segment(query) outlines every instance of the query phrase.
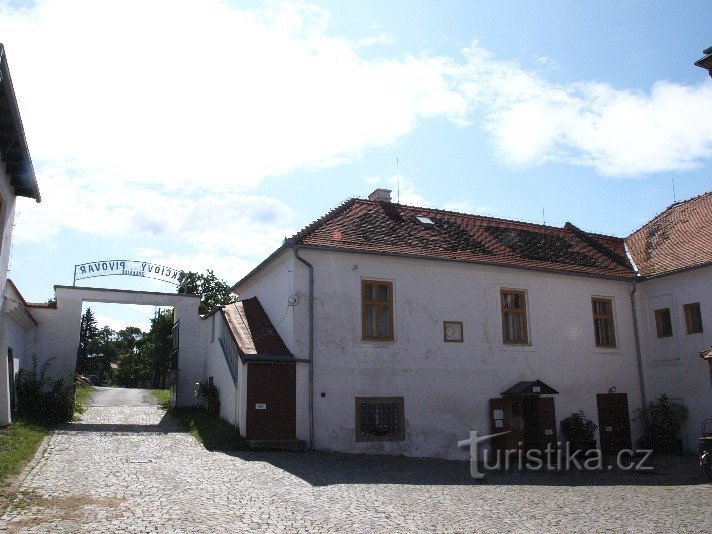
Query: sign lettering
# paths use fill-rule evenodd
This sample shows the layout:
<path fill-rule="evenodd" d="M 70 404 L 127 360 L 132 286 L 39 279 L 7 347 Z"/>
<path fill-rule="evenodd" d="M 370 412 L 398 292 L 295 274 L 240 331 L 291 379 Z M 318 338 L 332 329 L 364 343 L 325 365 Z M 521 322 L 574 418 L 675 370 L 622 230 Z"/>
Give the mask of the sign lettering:
<path fill-rule="evenodd" d="M 98 261 L 75 265 L 74 278 L 75 285 L 77 280 L 101 276 L 106 276 L 119 275 L 151 278 L 160 280 L 177 285 L 181 285 L 186 280 L 186 272 L 181 270 L 165 266 L 142 261 L 126 260 L 108 260 L 104 261 Z"/>

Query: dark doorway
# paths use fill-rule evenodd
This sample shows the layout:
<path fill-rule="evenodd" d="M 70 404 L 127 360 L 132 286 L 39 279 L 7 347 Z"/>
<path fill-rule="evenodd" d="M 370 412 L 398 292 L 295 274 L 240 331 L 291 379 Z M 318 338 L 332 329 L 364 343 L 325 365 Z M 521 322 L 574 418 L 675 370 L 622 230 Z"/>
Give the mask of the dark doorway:
<path fill-rule="evenodd" d="M 296 434 L 296 367 L 294 363 L 262 363 L 250 362 L 247 367 L 246 420 L 245 438 L 257 440 L 295 439 Z"/>
<path fill-rule="evenodd" d="M 555 446 L 557 439 L 555 410 L 553 397 L 546 397 L 534 395 L 521 395 L 490 399 L 490 409 L 491 433 L 510 432 L 496 439 L 493 445 L 495 449 L 506 450 L 504 449 L 545 450 L 550 443 Z"/>
<path fill-rule="evenodd" d="M 16 401 L 15 380 L 14 359 L 13 352 L 12 348 L 8 348 L 8 378 L 10 401 L 10 413 L 12 417 L 16 412 Z"/>
<path fill-rule="evenodd" d="M 597 394 L 597 399 L 599 428 L 601 443 L 601 450 L 604 455 L 615 455 L 622 450 L 631 448 L 631 441 L 630 426 L 627 393 L 607 393 L 605 394 Z"/>

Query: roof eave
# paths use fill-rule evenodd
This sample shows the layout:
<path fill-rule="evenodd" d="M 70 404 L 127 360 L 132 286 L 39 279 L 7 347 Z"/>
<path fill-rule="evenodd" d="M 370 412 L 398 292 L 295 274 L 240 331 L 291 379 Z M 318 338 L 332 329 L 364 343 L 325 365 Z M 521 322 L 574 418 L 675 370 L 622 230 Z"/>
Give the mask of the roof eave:
<path fill-rule="evenodd" d="M 41 197 L 25 134 L 19 109 L 5 52 L 4 46 L 0 43 L 0 81 L 7 80 L 5 88 L 7 98 L 14 125 L 17 132 L 17 138 L 24 157 L 22 172 L 10 180 L 17 196 L 32 198 L 41 203 Z"/>

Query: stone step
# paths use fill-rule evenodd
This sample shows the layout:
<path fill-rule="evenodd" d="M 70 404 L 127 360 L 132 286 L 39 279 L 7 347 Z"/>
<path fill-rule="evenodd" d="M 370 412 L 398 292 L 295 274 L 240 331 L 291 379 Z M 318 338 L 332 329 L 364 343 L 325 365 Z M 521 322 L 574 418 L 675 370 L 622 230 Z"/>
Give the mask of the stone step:
<path fill-rule="evenodd" d="M 308 449 L 308 445 L 306 441 L 295 439 L 270 439 L 266 440 L 247 440 L 251 448 L 257 450 L 277 450 L 300 451 L 305 451 Z"/>

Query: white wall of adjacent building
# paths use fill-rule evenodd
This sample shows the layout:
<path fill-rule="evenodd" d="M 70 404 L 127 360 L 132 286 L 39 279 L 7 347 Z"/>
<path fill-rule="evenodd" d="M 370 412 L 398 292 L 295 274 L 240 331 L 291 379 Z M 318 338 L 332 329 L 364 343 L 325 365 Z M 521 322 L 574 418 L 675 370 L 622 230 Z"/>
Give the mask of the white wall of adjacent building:
<path fill-rule="evenodd" d="M 596 393 L 606 393 L 612 388 L 627 393 L 631 412 L 641 405 L 630 297 L 631 283 L 603 279 L 451 262 L 302 249 L 300 254 L 315 266 L 315 350 L 314 407 L 315 447 L 346 452 L 386 453 L 466 459 L 467 451 L 456 448 L 458 439 L 466 439 L 470 430 L 489 432 L 488 400 L 522 380 L 540 379 L 560 392 L 555 397 L 557 421 L 582 408 L 595 422 L 597 418 Z M 290 295 L 295 294 L 301 299 L 293 309 L 292 333 L 277 328 L 297 358 L 308 357 L 308 269 L 300 263 L 292 263 L 292 283 L 283 282 L 283 269 L 273 265 L 239 287 L 241 297 L 258 296 L 272 318 L 277 323 Z M 355 442 L 355 397 L 404 397 L 406 442 Z M 360 286 L 362 279 L 393 281 L 395 341 L 362 341 Z M 521 289 L 527 293 L 530 346 L 510 346 L 502 342 L 500 288 Z M 595 348 L 591 296 L 612 298 L 618 344 L 615 349 Z M 298 365 L 297 417 L 298 438 L 308 437 L 308 401 L 305 365 Z M 445 320 L 464 322 L 464 343 L 443 342 L 443 324 Z M 634 440 L 638 432 L 633 424 Z"/>
<path fill-rule="evenodd" d="M 0 295 L 5 295 L 9 263 L 15 210 L 16 196 L 4 169 L 4 165 L 0 164 Z M 0 426 L 10 423 L 10 397 L 7 349 L 3 347 L 4 351 L 0 355 Z M 0 316 L 0 340 L 4 336 L 5 324 L 5 301 L 3 301 Z"/>
<path fill-rule="evenodd" d="M 699 353 L 712 345 L 712 265 L 645 281 L 638 286 L 637 304 L 648 400 L 653 400 L 662 394 L 684 402 L 691 411 L 684 435 L 688 449 L 696 450 L 703 420 L 712 418 L 712 387 L 708 363 L 699 357 Z M 683 305 L 700 302 L 703 332 L 687 334 Z M 655 309 L 670 308 L 673 336 L 658 338 L 655 321 Z"/>

